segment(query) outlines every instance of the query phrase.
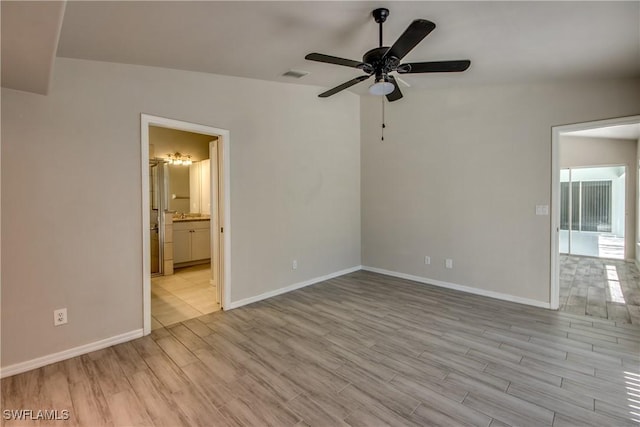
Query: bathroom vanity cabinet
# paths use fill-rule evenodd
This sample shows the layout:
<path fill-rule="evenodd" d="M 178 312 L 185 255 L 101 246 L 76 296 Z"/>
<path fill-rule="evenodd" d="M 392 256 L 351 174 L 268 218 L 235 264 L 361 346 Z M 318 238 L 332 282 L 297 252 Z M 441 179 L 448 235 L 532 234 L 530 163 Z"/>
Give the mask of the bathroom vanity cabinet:
<path fill-rule="evenodd" d="M 178 264 L 210 259 L 210 220 L 188 221 L 174 221 L 173 226 L 173 259 L 174 265 Z"/>

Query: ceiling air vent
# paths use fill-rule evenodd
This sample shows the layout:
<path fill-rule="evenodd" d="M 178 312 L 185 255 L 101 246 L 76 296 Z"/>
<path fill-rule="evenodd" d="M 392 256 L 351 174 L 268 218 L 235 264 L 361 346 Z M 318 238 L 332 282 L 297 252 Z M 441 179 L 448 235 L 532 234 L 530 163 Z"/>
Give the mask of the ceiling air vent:
<path fill-rule="evenodd" d="M 288 77 L 295 78 L 299 79 L 311 73 L 310 72 L 299 70 L 293 70 L 293 69 L 284 73 L 283 76 Z"/>

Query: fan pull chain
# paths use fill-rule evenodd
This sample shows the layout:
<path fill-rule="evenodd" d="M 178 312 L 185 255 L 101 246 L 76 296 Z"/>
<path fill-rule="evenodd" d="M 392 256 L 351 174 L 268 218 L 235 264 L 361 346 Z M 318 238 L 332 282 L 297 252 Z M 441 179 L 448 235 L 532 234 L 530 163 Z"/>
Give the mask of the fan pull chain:
<path fill-rule="evenodd" d="M 385 123 L 385 105 L 384 98 L 385 97 L 381 96 L 382 108 L 382 116 L 381 135 L 381 141 L 384 141 L 384 130 L 386 126 Z"/>

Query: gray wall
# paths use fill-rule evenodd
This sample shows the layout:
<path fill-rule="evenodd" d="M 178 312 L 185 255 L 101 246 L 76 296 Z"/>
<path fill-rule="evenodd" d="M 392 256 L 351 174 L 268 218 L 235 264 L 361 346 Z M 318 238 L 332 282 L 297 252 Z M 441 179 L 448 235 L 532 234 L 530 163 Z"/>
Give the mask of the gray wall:
<path fill-rule="evenodd" d="M 2 89 L 2 363 L 3 367 L 142 328 L 142 268 L 140 112 L 214 126 L 231 131 L 231 152 L 232 302 L 360 264 L 360 168 L 359 97 L 348 93 L 329 99 L 317 99 L 319 88 L 164 69 L 57 58 L 53 84 L 48 96 Z M 53 327 L 53 309 L 68 307 L 68 325 Z M 292 271 L 291 260 L 297 258 L 299 269 Z"/>
<path fill-rule="evenodd" d="M 407 90 L 403 100 L 386 106 L 385 142 L 380 141 L 381 108 L 379 98 L 361 97 L 362 227 L 362 257 L 363 265 L 548 303 L 550 298 L 550 216 L 535 216 L 535 206 L 551 204 L 551 126 L 639 114 L 640 110 L 640 81 L 634 80 L 470 87 L 450 87 L 419 92 Z M 450 270 L 444 268 L 444 258 L 454 259 L 454 268 Z M 431 255 L 432 265 L 424 265 L 424 255 Z"/>
<path fill-rule="evenodd" d="M 626 166 L 625 195 L 624 199 L 625 211 L 624 229 L 625 233 L 625 257 L 630 260 L 635 258 L 636 193 L 637 173 L 636 159 L 637 155 L 637 140 L 598 138 L 592 138 L 573 136 L 561 136 L 559 159 L 561 168 L 570 168 L 590 166 L 603 166 L 622 165 Z"/>

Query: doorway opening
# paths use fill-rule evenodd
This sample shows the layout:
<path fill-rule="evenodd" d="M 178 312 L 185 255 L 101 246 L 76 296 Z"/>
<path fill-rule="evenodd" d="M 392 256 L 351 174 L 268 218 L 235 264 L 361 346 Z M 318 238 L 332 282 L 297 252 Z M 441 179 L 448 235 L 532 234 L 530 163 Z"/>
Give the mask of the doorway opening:
<path fill-rule="evenodd" d="M 637 251 L 639 217 L 638 212 L 638 149 L 640 134 L 640 115 L 592 122 L 552 127 L 551 273 L 550 308 L 567 312 L 612 320 L 622 323 L 640 323 L 640 300 L 636 299 L 640 291 L 640 282 L 636 259 L 640 259 L 640 255 Z"/>
<path fill-rule="evenodd" d="M 230 254 L 229 131 L 208 126 L 142 114 L 141 119 L 143 256 L 143 326 L 145 335 L 154 329 L 203 315 L 229 306 L 230 286 Z"/>
<path fill-rule="evenodd" d="M 602 258 L 625 259 L 625 222 L 626 166 L 568 168 L 560 170 L 560 224 L 559 249 L 561 254 L 578 255 Z"/>

